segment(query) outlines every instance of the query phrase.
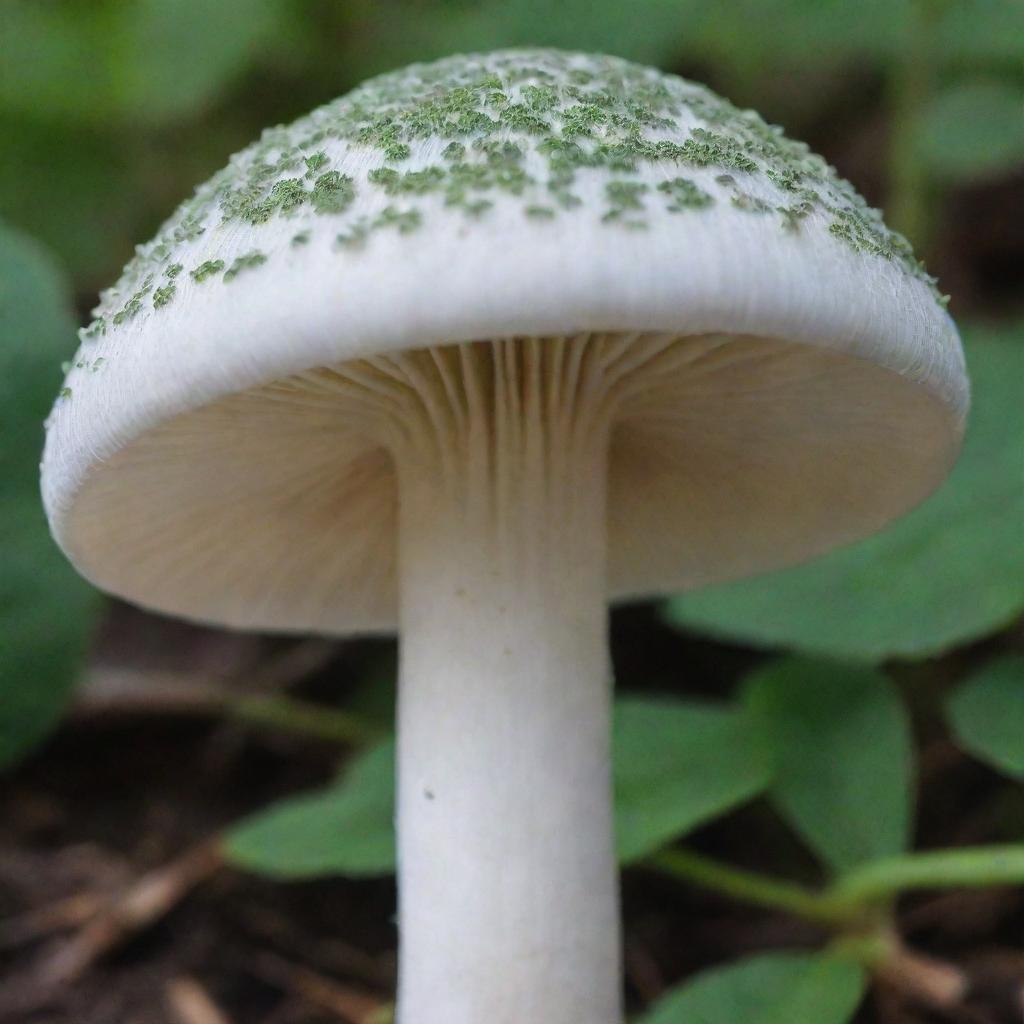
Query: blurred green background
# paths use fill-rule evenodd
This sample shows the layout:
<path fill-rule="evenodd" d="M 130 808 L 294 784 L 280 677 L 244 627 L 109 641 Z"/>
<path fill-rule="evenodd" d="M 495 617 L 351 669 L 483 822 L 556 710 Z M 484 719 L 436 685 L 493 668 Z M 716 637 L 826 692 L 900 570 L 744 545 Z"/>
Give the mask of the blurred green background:
<path fill-rule="evenodd" d="M 623 777 L 625 817 L 641 830 L 624 845 L 646 853 L 768 786 L 779 812 L 833 873 L 904 852 L 913 842 L 915 759 L 908 740 L 953 742 L 961 758 L 988 765 L 983 799 L 1012 808 L 981 839 L 1021 841 L 1024 836 L 1024 322 L 1024 4 L 1018 0 L 631 0 L 351 0 L 0 0 L 0 765 L 13 766 L 57 725 L 75 686 L 112 661 L 163 671 L 178 634 L 157 619 L 108 603 L 75 576 L 49 540 L 36 494 L 42 424 L 94 297 L 183 198 L 268 125 L 289 121 L 380 71 L 453 52 L 517 45 L 547 45 L 614 53 L 696 78 L 810 143 L 908 235 L 952 298 L 950 310 L 963 328 L 976 397 L 965 455 L 949 483 L 931 501 L 883 535 L 800 568 L 622 613 L 613 618 L 613 644 L 620 689 L 735 699 L 739 707 L 766 699 L 773 722 L 791 705 L 809 759 L 772 776 L 715 762 L 710 726 L 681 722 L 677 736 L 703 736 L 709 761 L 668 766 L 666 773 L 713 771 L 722 783 L 720 807 L 681 788 L 652 796 L 659 780 Z M 323 805 L 284 806 L 237 833 L 235 860 L 277 876 L 386 873 L 390 863 L 386 777 L 371 753 L 355 774 L 378 784 L 329 802 L 341 819 L 322 850 Z M 389 728 L 386 686 L 371 700 L 367 684 L 389 676 L 391 649 L 379 644 L 342 657 L 330 721 L 311 709 L 213 698 L 218 710 L 360 745 Z M 239 654 L 232 638 L 206 631 L 200 640 L 204 673 L 226 679 L 252 673 L 274 644 Z M 980 798 L 971 789 L 932 808 L 932 843 Z M 365 848 L 339 853 L 337 834 L 351 808 L 367 830 Z M 642 711 L 625 706 L 626 745 L 652 750 Z M 330 650 L 307 668 L 281 673 L 300 688 L 336 657 Z M 827 777 L 835 749 L 847 751 L 850 778 Z M 858 722 L 848 736 L 817 728 L 838 718 Z M 882 773 L 892 785 L 856 789 Z M 859 719 L 844 700 L 875 709 Z M 272 785 L 247 810 L 279 794 Z M 818 684 L 849 677 L 846 688 Z"/>

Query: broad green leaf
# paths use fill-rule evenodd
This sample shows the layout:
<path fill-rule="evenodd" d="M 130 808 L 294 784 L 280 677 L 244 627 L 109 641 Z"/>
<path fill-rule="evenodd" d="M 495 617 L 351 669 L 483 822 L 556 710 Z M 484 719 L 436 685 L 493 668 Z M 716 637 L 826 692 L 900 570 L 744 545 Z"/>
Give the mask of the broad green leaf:
<path fill-rule="evenodd" d="M 954 849 L 914 853 L 879 860 L 856 869 L 841 878 L 827 895 L 836 902 L 854 904 L 886 899 L 908 890 L 980 887 L 1024 884 L 1024 844 Z"/>
<path fill-rule="evenodd" d="M 493 0 L 486 8 L 486 19 L 494 33 L 496 45 L 546 45 L 585 50 L 607 51 L 644 63 L 665 63 L 679 52 L 691 10 L 699 5 L 698 0 L 637 0 L 629 5 L 612 0 L 564 0 L 554 5 L 547 0 Z"/>
<path fill-rule="evenodd" d="M 972 68 L 1002 66 L 1011 71 L 1019 71 L 1021 62 L 1024 58 L 1024 5 L 1017 0 L 957 0 L 944 5 L 943 16 L 938 27 L 939 52 L 946 62 Z"/>
<path fill-rule="evenodd" d="M 871 669 L 797 658 L 782 660 L 752 674 L 745 684 L 743 698 L 755 727 L 760 729 L 773 761 L 773 782 L 769 793 L 774 804 L 809 845 L 836 871 L 846 871 L 861 863 L 903 852 L 908 842 L 912 809 L 912 749 L 908 715 L 893 684 L 883 675 Z"/>
<path fill-rule="evenodd" d="M 827 954 L 776 953 L 753 956 L 727 966 L 706 970 L 671 991 L 638 1020 L 637 1024 L 802 1024 L 845 1024 L 853 1018 L 866 988 L 865 974 L 858 964 Z"/>
<path fill-rule="evenodd" d="M 973 391 L 973 408 L 964 451 L 948 482 L 931 499 L 878 536 L 796 568 L 673 598 L 666 609 L 668 620 L 680 626 L 752 644 L 788 647 L 850 660 L 879 661 L 891 657 L 923 658 L 1000 629 L 1024 610 L 1024 408 L 1019 385 L 1024 376 L 1024 326 L 1000 332 L 978 328 L 969 331 L 966 346 Z"/>
<path fill-rule="evenodd" d="M 704 706 L 629 697 L 617 703 L 614 726 L 614 773 L 618 849 L 621 861 L 634 860 L 763 791 L 768 782 L 768 765 L 754 734 L 740 714 Z M 355 875 L 386 874 L 394 869 L 393 798 L 393 742 L 388 742 L 363 755 L 338 783 L 318 792 L 288 799 L 242 823 L 229 837 L 227 852 L 239 865 L 270 875 L 295 878 L 331 874 Z"/>
<path fill-rule="evenodd" d="M 98 596 L 70 568 L 49 536 L 39 497 L 38 469 L 43 437 L 43 422 L 60 386 L 60 363 L 74 352 L 76 342 L 65 280 L 49 256 L 30 239 L 0 224 L 0 768 L 26 753 L 53 726 L 64 706 L 93 626 Z"/>
<path fill-rule="evenodd" d="M 250 65 L 255 51 L 270 40 L 281 13 L 281 0 L 233 0 L 217 4 L 201 0 L 132 0 L 96 0 L 87 4 L 74 0 L 6 0 L 0 12 L 0 35 L 5 41 L 3 69 L 0 73 L 0 108 L 39 117 L 58 117 L 99 125 L 124 116 L 149 124 L 191 112 L 222 89 Z"/>
<path fill-rule="evenodd" d="M 1011 777 L 1024 781 L 1024 656 L 1015 655 L 1001 658 L 991 662 L 973 674 L 948 703 L 948 716 L 957 740 L 964 749 Z"/>
<path fill-rule="evenodd" d="M 561 0 L 556 5 L 543 0 L 494 0 L 462 5 L 422 5 L 406 1 L 376 4 L 358 28 L 371 39 L 388 30 L 391 34 L 386 51 L 364 46 L 353 56 L 375 70 L 408 60 L 429 59 L 453 52 L 495 49 L 510 46 L 549 46 L 605 52 L 647 63 L 666 64 L 678 54 L 685 39 L 691 10 L 698 8 L 707 0 L 637 0 L 628 6 L 614 0 Z M 401 32 L 394 32 L 393 25 L 401 23 Z"/>
<path fill-rule="evenodd" d="M 949 88 L 937 95 L 923 112 L 915 131 L 916 145 L 920 157 L 934 176 L 953 182 L 968 182 L 1004 173 L 1024 164 L 1024 89 L 1011 83 L 990 79 L 964 82 Z"/>
<path fill-rule="evenodd" d="M 770 780 L 768 759 L 757 734 L 742 714 L 718 707 L 631 697 L 618 700 L 614 728 L 614 776 L 617 846 L 620 861 L 629 862 L 650 853 L 683 834 L 763 792 Z"/>
<path fill-rule="evenodd" d="M 394 812 L 394 741 L 388 740 L 357 756 L 339 783 L 318 791 L 283 800 L 256 814 L 231 830 L 225 842 L 228 857 L 241 867 L 276 878 L 296 879 L 338 874 L 354 878 L 388 874 L 395 869 Z"/>
<path fill-rule="evenodd" d="M 905 0 L 863 0 L 856 5 L 840 0 L 744 0 L 728 4 L 704 0 L 699 5 L 701 18 L 693 18 L 685 44 L 688 53 L 716 58 L 742 66 L 778 67 L 782 64 L 799 67 L 815 62 L 838 61 L 856 56 L 881 60 L 890 57 L 903 43 L 912 20 L 910 6 Z"/>
<path fill-rule="evenodd" d="M 641 62 L 673 67 L 683 54 L 692 61 L 707 62 L 721 75 L 789 65 L 804 67 L 816 57 L 820 64 L 860 55 L 883 58 L 899 51 L 910 22 L 910 7 L 906 0 L 866 0 L 854 6 L 843 0 L 736 0 L 728 5 L 712 0 L 597 0 L 487 0 L 470 4 L 423 5 L 406 1 L 376 4 L 361 28 L 372 39 L 391 29 L 387 50 L 398 62 L 462 50 L 479 50 L 510 46 L 551 46 L 610 53 Z M 370 61 L 375 68 L 383 66 L 382 54 L 364 46 L 356 58 Z M 401 32 L 396 34 L 391 27 L 400 22 Z"/>
<path fill-rule="evenodd" d="M 0 115 L 0 137 L 3 141 L 3 156 L 0 160 L 0 217 L 42 241 L 87 290 L 106 286 L 131 253 L 144 204 L 145 189 L 132 173 L 129 154 L 111 135 L 77 127 L 61 127 L 58 134 L 54 127 L 25 118 Z"/>

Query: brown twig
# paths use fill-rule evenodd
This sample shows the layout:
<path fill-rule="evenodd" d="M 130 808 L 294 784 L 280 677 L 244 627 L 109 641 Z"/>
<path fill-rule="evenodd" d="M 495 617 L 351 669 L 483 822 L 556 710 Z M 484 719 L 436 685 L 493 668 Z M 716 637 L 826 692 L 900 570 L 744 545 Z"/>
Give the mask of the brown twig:
<path fill-rule="evenodd" d="M 82 892 L 49 904 L 29 910 L 0 922 L 0 949 L 10 948 L 31 943 L 57 932 L 64 931 L 82 925 L 96 914 L 105 903 L 105 896 L 96 892 Z"/>
<path fill-rule="evenodd" d="M 219 837 L 204 841 L 173 861 L 150 872 L 110 900 L 84 924 L 80 930 L 45 958 L 37 970 L 37 982 L 40 987 L 46 988 L 76 980 L 93 964 L 123 942 L 160 919 L 197 885 L 210 877 L 223 864 Z"/>
<path fill-rule="evenodd" d="M 970 989 L 970 981 L 965 971 L 953 964 L 924 955 L 908 948 L 894 931 L 882 937 L 879 954 L 872 956 L 869 966 L 874 976 L 879 983 L 926 1007 L 947 1012 L 961 1008 Z"/>
<path fill-rule="evenodd" d="M 205 989 L 192 977 L 179 977 L 167 983 L 165 987 L 165 998 L 170 1012 L 178 1024 L 230 1024 L 229 1018 L 222 1012 Z"/>
<path fill-rule="evenodd" d="M 305 966 L 296 965 L 273 953 L 264 953 L 259 956 L 255 965 L 260 977 L 284 991 L 299 997 L 307 1003 L 335 1014 L 350 1024 L 374 1024 L 382 1019 L 382 1011 L 386 1011 L 388 1003 L 379 997 L 322 975 Z"/>

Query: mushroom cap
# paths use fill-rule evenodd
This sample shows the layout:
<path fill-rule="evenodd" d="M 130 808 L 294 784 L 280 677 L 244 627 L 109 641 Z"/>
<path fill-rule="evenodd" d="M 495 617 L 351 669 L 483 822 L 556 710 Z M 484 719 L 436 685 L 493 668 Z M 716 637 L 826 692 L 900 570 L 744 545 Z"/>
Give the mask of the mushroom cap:
<path fill-rule="evenodd" d="M 49 420 L 42 472 L 44 501 L 55 538 L 82 573 L 102 587 L 145 606 L 234 626 L 342 632 L 393 628 L 396 616 L 396 485 L 390 461 L 352 422 L 266 397 L 277 381 L 373 355 L 487 339 L 657 332 L 691 340 L 704 361 L 655 412 L 613 431 L 609 463 L 609 584 L 611 597 L 672 591 L 790 564 L 871 532 L 923 499 L 943 479 L 958 452 L 969 392 L 958 335 L 939 294 L 907 245 L 828 164 L 750 111 L 741 111 L 700 85 L 612 57 L 543 50 L 516 50 L 448 58 L 381 76 L 286 127 L 272 128 L 184 202 L 103 296 Z"/>

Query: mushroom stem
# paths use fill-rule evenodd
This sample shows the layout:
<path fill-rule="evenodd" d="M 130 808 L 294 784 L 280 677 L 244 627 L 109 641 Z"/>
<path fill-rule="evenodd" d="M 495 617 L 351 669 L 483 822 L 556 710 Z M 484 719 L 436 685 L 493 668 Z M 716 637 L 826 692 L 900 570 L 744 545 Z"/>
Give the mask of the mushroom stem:
<path fill-rule="evenodd" d="M 606 575 L 606 437 L 600 387 L 563 374 L 573 343 L 561 347 L 567 360 L 541 374 L 541 342 L 495 343 L 463 356 L 457 386 L 445 392 L 440 374 L 418 388 L 422 418 L 396 453 L 400 500 L 400 607 L 402 639 L 399 709 L 399 864 L 401 955 L 398 1019 L 404 1024 L 618 1024 L 621 1020 L 618 894 L 612 827 L 609 739 L 611 684 L 607 650 Z"/>

